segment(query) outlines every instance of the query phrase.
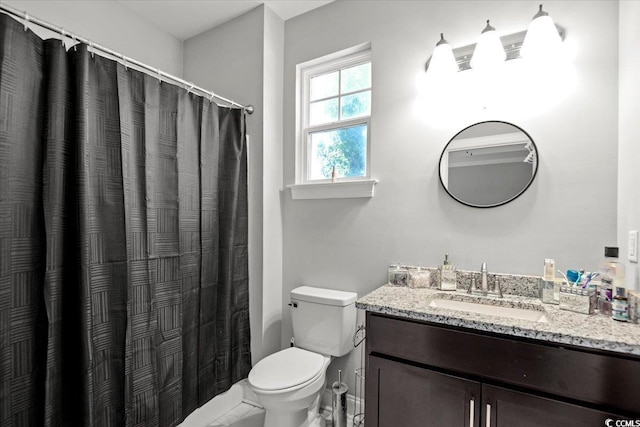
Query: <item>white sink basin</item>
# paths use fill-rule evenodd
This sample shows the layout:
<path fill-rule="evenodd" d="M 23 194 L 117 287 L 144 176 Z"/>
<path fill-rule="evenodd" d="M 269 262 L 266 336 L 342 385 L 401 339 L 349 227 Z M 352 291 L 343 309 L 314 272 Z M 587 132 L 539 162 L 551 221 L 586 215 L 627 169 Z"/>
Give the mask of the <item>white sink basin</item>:
<path fill-rule="evenodd" d="M 463 311 L 487 315 L 496 316 L 529 321 L 549 323 L 545 312 L 535 310 L 511 307 L 507 307 L 478 303 L 454 300 L 446 299 L 433 299 L 429 305 L 431 307 L 452 310 Z"/>

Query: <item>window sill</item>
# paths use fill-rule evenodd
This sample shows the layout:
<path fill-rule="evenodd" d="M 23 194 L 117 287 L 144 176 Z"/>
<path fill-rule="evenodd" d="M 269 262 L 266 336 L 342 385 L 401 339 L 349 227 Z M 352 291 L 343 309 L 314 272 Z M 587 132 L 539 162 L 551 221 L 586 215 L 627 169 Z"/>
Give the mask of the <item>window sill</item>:
<path fill-rule="evenodd" d="M 370 198 L 374 196 L 374 188 L 378 181 L 374 179 L 369 179 L 365 180 L 361 180 L 315 183 L 289 185 L 293 200 L 320 199 L 353 198 Z"/>

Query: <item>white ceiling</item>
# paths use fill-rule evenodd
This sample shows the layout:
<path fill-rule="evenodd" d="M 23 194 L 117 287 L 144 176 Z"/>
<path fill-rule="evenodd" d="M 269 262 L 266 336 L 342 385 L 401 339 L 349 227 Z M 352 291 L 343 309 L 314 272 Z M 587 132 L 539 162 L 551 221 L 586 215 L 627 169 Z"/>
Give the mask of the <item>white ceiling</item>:
<path fill-rule="evenodd" d="M 207 30 L 241 15 L 260 5 L 264 4 L 271 9 L 284 20 L 289 19 L 326 4 L 334 0 L 313 1 L 301 0 L 270 0 L 262 1 L 240 0 L 163 0 L 159 1 L 147 0 L 119 0 L 117 1 L 154 24 L 163 30 L 173 35 L 181 40 L 185 40 Z"/>

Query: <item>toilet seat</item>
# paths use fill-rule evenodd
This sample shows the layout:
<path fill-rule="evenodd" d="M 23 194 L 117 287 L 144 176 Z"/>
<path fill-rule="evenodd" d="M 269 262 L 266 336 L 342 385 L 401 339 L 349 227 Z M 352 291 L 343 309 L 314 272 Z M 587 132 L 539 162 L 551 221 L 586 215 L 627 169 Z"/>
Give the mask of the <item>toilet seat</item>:
<path fill-rule="evenodd" d="M 325 372 L 325 357 L 320 354 L 294 347 L 290 347 L 268 356 L 257 363 L 251 370 L 248 377 L 249 384 L 258 389 L 266 391 L 272 391 L 283 390 L 297 387 L 305 384 L 317 378 Z"/>

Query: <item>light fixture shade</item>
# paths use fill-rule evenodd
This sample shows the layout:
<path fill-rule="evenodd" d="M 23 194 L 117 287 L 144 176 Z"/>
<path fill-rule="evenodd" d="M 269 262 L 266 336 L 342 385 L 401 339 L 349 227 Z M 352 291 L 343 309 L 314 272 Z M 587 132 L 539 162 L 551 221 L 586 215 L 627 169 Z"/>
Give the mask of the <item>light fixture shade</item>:
<path fill-rule="evenodd" d="M 506 54 L 500 38 L 495 30 L 495 28 L 490 25 L 489 20 L 487 20 L 487 25 L 483 31 L 474 50 L 473 55 L 470 62 L 470 66 L 474 69 L 487 70 L 493 69 L 503 63 L 506 59 Z"/>
<path fill-rule="evenodd" d="M 548 13 L 542 10 L 541 4 L 539 11 L 534 17 L 529 26 L 519 54 L 524 58 L 537 60 L 554 59 L 559 52 L 562 40 L 554 23 Z"/>
<path fill-rule="evenodd" d="M 427 75 L 432 76 L 437 76 L 442 77 L 454 75 L 459 69 L 452 50 L 450 46 L 441 33 L 441 40 L 437 43 L 430 60 L 427 71 Z"/>

